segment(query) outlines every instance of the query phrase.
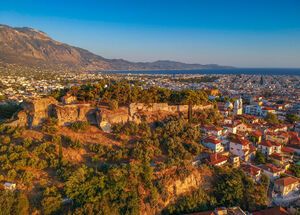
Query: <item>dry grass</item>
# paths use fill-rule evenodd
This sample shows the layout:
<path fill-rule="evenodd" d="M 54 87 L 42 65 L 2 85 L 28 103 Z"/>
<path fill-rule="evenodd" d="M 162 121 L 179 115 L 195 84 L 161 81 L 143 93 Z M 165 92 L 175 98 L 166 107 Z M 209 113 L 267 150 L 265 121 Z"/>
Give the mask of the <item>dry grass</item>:
<path fill-rule="evenodd" d="M 118 141 L 113 139 L 113 135 L 109 134 L 108 134 L 104 132 L 98 128 L 93 126 L 89 126 L 87 130 L 78 132 L 76 132 L 66 127 L 60 127 L 58 130 L 57 134 L 62 135 L 68 136 L 73 140 L 78 140 L 83 144 L 93 144 L 112 145 L 120 145 L 120 141 L 119 143 Z"/>

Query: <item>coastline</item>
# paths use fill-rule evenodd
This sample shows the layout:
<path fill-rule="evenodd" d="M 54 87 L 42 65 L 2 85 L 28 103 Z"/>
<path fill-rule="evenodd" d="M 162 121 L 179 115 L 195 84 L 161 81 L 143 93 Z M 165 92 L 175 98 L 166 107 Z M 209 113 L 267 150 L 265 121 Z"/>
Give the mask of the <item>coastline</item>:
<path fill-rule="evenodd" d="M 219 69 L 203 69 L 181 70 L 138 70 L 116 71 L 96 71 L 99 72 L 109 74 L 119 74 L 130 75 L 128 74 L 137 75 L 273 75 L 277 76 L 278 75 L 282 76 L 285 75 L 300 76 L 300 68 L 221 68 Z"/>

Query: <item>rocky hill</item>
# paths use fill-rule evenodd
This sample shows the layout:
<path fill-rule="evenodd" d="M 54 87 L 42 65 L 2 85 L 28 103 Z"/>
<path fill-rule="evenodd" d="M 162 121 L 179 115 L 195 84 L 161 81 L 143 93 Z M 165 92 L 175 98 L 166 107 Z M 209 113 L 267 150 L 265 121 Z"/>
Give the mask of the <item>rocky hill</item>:
<path fill-rule="evenodd" d="M 27 66 L 45 66 L 53 68 L 63 68 L 88 71 L 103 70 L 170 70 L 185 69 L 189 70 L 194 69 L 217 68 L 224 68 L 214 64 L 207 65 L 195 64 L 187 64 L 178 62 L 170 61 L 142 62 L 135 63 L 120 59 L 107 59 L 80 48 L 74 47 L 54 40 L 45 33 L 35 29 L 25 27 L 21 28 L 15 28 L 5 25 L 0 25 L 0 62 L 5 63 L 22 65 Z"/>

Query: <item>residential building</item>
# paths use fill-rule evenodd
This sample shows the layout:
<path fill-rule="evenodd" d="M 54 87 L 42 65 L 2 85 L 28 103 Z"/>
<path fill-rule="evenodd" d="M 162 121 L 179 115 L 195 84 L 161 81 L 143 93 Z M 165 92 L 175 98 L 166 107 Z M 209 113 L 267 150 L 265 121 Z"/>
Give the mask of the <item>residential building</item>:
<path fill-rule="evenodd" d="M 284 173 L 285 171 L 285 169 L 283 169 L 279 168 L 272 164 L 268 163 L 264 165 L 261 165 L 260 167 L 263 171 L 270 179 L 272 181 L 280 177 L 280 175 Z"/>
<path fill-rule="evenodd" d="M 243 103 L 242 98 L 237 99 L 234 103 L 233 112 L 234 115 L 239 115 L 243 114 Z"/>
<path fill-rule="evenodd" d="M 214 166 L 221 166 L 227 163 L 228 159 L 229 158 L 225 156 L 217 153 L 212 153 L 214 154 L 210 154 L 208 161 L 208 164 Z"/>
<path fill-rule="evenodd" d="M 16 189 L 16 184 L 15 183 L 5 182 L 3 185 L 5 190 L 11 190 L 12 191 Z"/>
<path fill-rule="evenodd" d="M 217 138 L 213 136 L 210 136 L 206 138 L 202 141 L 203 145 L 211 150 L 216 153 L 222 152 L 224 151 L 224 147 L 222 145 L 221 141 L 217 139 Z"/>
<path fill-rule="evenodd" d="M 263 107 L 262 110 L 261 115 L 264 117 L 266 117 L 268 114 L 269 113 L 275 114 L 276 112 L 277 111 L 273 108 L 269 107 Z"/>
<path fill-rule="evenodd" d="M 261 131 L 257 130 L 254 130 L 254 132 L 253 130 L 249 136 L 252 137 L 253 141 L 252 139 L 253 142 L 258 144 L 261 143 L 263 135 Z"/>
<path fill-rule="evenodd" d="M 285 196 L 289 194 L 294 191 L 298 190 L 299 188 L 299 179 L 298 179 L 291 177 L 287 176 L 289 177 L 286 177 L 275 180 L 274 185 L 274 191 L 278 193 L 282 196 Z"/>
<path fill-rule="evenodd" d="M 287 144 L 289 140 L 289 134 L 286 132 L 281 131 L 279 132 L 266 132 L 265 136 L 266 140 L 267 140 L 281 144 Z"/>
<path fill-rule="evenodd" d="M 202 129 L 206 134 L 210 136 L 210 135 L 218 137 L 222 135 L 223 131 L 223 128 L 221 127 L 215 126 L 211 125 L 213 126 L 204 126 Z"/>
<path fill-rule="evenodd" d="M 264 140 L 266 141 L 262 141 L 259 145 L 258 143 L 258 149 L 264 154 L 269 156 L 270 155 L 274 153 L 281 153 L 281 145 L 270 141 L 268 140 Z"/>
<path fill-rule="evenodd" d="M 227 124 L 223 126 L 227 129 L 228 133 L 237 134 L 237 125 L 231 124 Z"/>
<path fill-rule="evenodd" d="M 249 160 L 253 154 L 254 151 L 255 153 L 255 148 L 252 146 L 251 145 L 249 141 L 240 137 L 235 137 L 230 140 L 229 149 L 230 152 L 234 155 L 236 155 L 240 157 L 240 159 L 247 161 L 249 161 Z"/>
<path fill-rule="evenodd" d="M 230 160 L 233 167 L 239 167 L 240 165 L 240 157 L 236 155 L 234 155 L 230 157 Z"/>
<path fill-rule="evenodd" d="M 237 133 L 238 132 L 239 132 L 243 133 L 251 131 L 251 127 L 249 127 L 246 123 L 240 122 L 236 124 Z"/>
<path fill-rule="evenodd" d="M 254 181 L 258 182 L 260 179 L 262 174 L 260 173 L 262 173 L 261 169 L 250 164 L 244 164 L 243 166 L 242 164 L 242 169 L 245 173 L 247 175 L 253 179 Z"/>

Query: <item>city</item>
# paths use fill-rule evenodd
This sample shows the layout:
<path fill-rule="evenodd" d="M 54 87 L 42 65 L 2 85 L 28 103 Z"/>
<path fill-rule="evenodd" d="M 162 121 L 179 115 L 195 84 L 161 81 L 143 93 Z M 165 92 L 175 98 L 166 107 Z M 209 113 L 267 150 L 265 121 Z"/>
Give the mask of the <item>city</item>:
<path fill-rule="evenodd" d="M 300 0 L 253 0 L 249 1 L 231 0 L 154 0 L 148 1 L 96 0 L 52 0 L 48 1 L 28 0 L 11 0 L 1 2 L 0 13 L 0 215 L 195 215 L 300 215 Z"/>

